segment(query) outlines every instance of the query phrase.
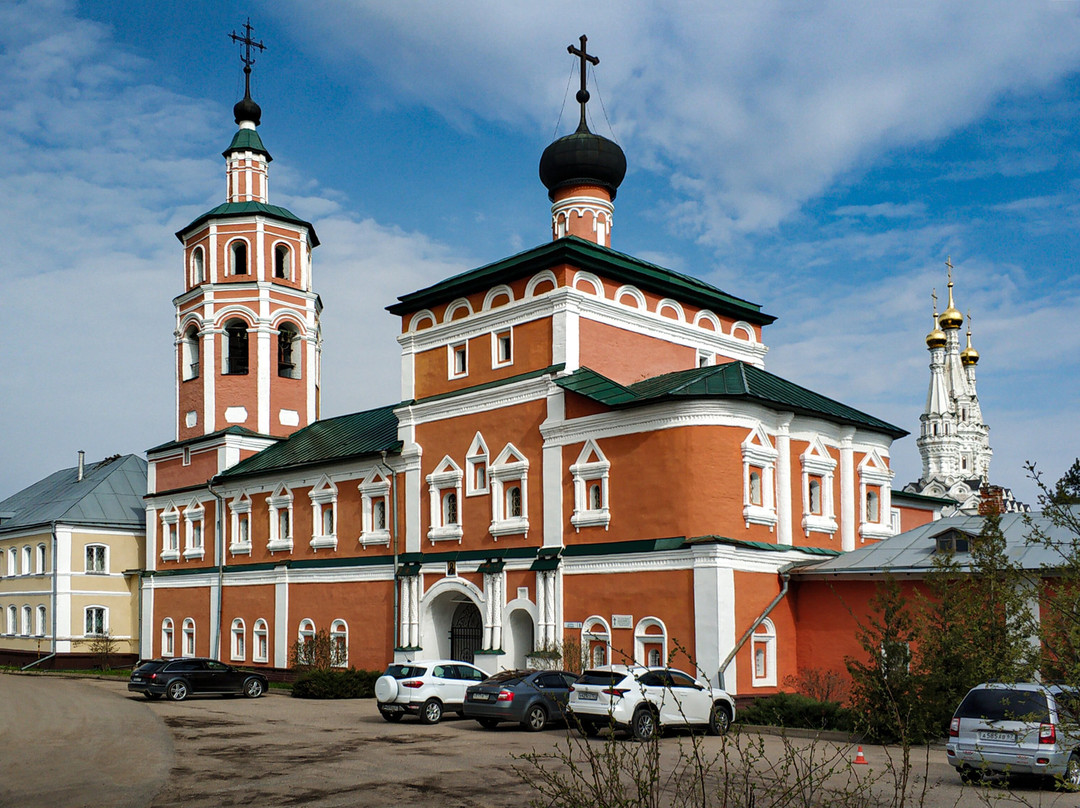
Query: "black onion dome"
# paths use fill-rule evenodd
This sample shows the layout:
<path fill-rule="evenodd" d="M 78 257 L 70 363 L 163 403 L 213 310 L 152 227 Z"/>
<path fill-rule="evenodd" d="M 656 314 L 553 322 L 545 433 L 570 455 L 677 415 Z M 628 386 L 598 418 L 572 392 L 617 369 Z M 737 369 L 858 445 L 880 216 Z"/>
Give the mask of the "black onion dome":
<path fill-rule="evenodd" d="M 250 121 L 256 126 L 260 125 L 261 121 L 261 108 L 249 95 L 245 95 L 245 97 L 234 105 L 234 116 L 237 126 L 244 121 Z"/>
<path fill-rule="evenodd" d="M 594 134 L 583 124 L 578 130 L 551 143 L 543 152 L 539 166 L 539 177 L 549 192 L 549 198 L 553 201 L 556 190 L 572 185 L 593 184 L 603 187 L 615 198 L 617 189 L 624 178 L 627 167 L 625 155 L 620 146 L 607 138 Z"/>

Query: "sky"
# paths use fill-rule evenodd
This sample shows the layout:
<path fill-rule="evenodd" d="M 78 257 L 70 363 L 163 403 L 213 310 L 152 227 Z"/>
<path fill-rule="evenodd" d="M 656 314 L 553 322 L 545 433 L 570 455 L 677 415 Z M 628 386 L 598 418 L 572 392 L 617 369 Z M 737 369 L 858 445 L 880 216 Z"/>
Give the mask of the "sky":
<path fill-rule="evenodd" d="M 952 257 L 957 308 L 971 312 L 980 399 L 994 451 L 990 479 L 1032 503 L 1036 495 L 1023 464 L 1032 460 L 1053 480 L 1080 454 L 1077 424 L 1080 383 L 1080 280 L 1080 2 L 943 0 L 886 4 L 844 1 L 503 3 L 480 0 L 272 0 L 147 3 L 143 0 L 8 0 L 0 5 L 0 377 L 0 499 L 86 456 L 142 452 L 174 437 L 173 297 L 182 291 L 182 256 L 174 232 L 225 199 L 223 151 L 236 129 L 230 109 L 244 92 L 239 50 L 228 37 L 249 19 L 266 47 L 254 66 L 253 95 L 264 111 L 259 133 L 272 156 L 269 198 L 317 227 L 314 282 L 323 299 L 323 417 L 392 403 L 400 398 L 397 323 L 383 308 L 407 292 L 550 240 L 550 204 L 536 172 L 543 147 L 576 126 L 576 60 L 565 51 L 583 33 L 600 62 L 590 78 L 590 125 L 623 146 L 630 168 L 617 196 L 612 247 L 702 279 L 779 317 L 765 332 L 767 370 L 916 433 L 927 390 L 932 288 L 944 297 L 946 259 Z M 919 477 L 922 464 L 912 435 L 892 444 L 896 488 Z"/>

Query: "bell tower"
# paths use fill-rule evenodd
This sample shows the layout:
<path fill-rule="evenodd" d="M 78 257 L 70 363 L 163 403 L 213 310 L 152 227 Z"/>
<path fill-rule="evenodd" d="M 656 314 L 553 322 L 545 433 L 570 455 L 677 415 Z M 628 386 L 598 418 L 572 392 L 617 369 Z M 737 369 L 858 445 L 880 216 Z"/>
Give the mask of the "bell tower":
<path fill-rule="evenodd" d="M 226 201 L 196 219 L 175 234 L 183 245 L 183 292 L 175 298 L 176 392 L 176 441 L 185 441 L 237 426 L 267 436 L 285 437 L 319 418 L 321 302 L 312 285 L 312 251 L 319 243 L 312 225 L 283 208 L 269 204 L 268 181 L 271 157 L 260 138 L 261 108 L 251 97 L 252 52 L 266 50 L 262 42 L 253 40 L 249 22 L 241 34 L 231 33 L 231 38 L 242 46 L 246 94 L 233 108 L 237 130 L 223 156 L 226 162 Z"/>

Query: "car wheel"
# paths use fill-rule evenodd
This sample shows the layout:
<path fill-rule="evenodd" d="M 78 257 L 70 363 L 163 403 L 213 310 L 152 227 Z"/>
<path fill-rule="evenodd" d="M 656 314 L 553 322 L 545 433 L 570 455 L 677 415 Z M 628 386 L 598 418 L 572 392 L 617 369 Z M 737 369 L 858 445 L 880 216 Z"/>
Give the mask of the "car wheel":
<path fill-rule="evenodd" d="M 727 731 L 731 722 L 731 717 L 727 706 L 721 702 L 717 702 L 712 707 L 707 728 L 708 734 L 715 736 L 724 735 Z"/>
<path fill-rule="evenodd" d="M 649 741 L 657 737 L 659 732 L 659 727 L 656 716 L 648 707 L 638 708 L 631 721 L 631 733 L 636 740 L 643 741 Z"/>
<path fill-rule="evenodd" d="M 402 718 L 404 714 L 403 712 L 392 712 L 381 710 L 379 711 L 384 720 L 393 723 L 399 722 Z"/>
<path fill-rule="evenodd" d="M 244 682 L 243 693 L 247 698 L 257 698 L 264 694 L 264 687 L 262 681 L 255 677 L 251 677 Z"/>
<path fill-rule="evenodd" d="M 497 727 L 499 723 L 498 719 L 488 718 L 478 718 L 477 720 L 481 727 L 488 729 L 493 729 Z"/>
<path fill-rule="evenodd" d="M 547 712 L 541 704 L 531 706 L 527 712 L 525 720 L 522 722 L 522 726 L 528 730 L 534 732 L 542 730 L 546 726 L 548 719 Z"/>
<path fill-rule="evenodd" d="M 1068 791 L 1076 791 L 1080 790 L 1080 755 L 1073 753 L 1068 760 L 1062 780 L 1062 787 Z"/>
<path fill-rule="evenodd" d="M 443 713 L 443 708 L 441 703 L 436 699 L 430 699 L 422 705 L 419 716 L 421 723 L 428 724 L 436 724 L 441 720 Z"/>
<path fill-rule="evenodd" d="M 146 699 L 151 700 L 157 700 L 161 698 L 161 694 L 157 693 L 153 693 L 149 691 L 144 691 L 143 694 Z"/>
<path fill-rule="evenodd" d="M 174 680 L 167 685 L 166 692 L 167 698 L 172 701 L 183 701 L 189 694 L 189 689 L 187 683 L 181 680 Z"/>

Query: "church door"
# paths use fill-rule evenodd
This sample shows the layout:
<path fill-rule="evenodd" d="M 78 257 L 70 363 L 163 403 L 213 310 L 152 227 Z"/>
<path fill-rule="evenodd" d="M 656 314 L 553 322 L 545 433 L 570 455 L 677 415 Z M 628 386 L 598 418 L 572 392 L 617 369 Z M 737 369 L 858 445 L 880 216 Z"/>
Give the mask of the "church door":
<path fill-rule="evenodd" d="M 474 663 L 474 653 L 482 648 L 483 632 L 482 619 L 478 608 L 471 602 L 460 604 L 455 611 L 452 621 L 451 632 L 451 658 L 465 662 Z"/>

